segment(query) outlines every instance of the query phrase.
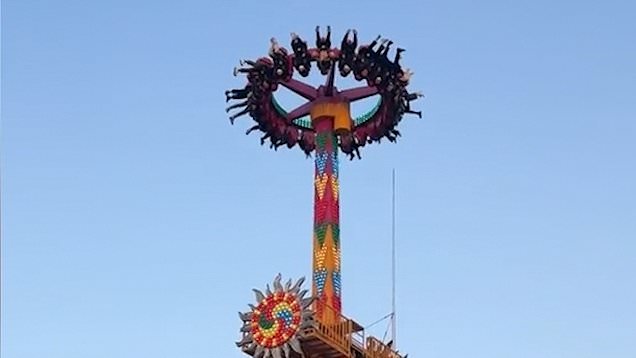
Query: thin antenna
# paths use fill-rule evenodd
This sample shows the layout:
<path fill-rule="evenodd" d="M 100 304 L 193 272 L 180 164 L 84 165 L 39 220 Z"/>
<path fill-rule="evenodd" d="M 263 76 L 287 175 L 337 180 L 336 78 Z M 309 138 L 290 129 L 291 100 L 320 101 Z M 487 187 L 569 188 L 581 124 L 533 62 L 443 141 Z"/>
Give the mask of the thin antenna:
<path fill-rule="evenodd" d="M 395 225 L 395 193 L 396 189 L 395 180 L 395 168 L 393 168 L 392 173 L 392 305 L 391 324 L 392 344 L 393 350 L 396 350 L 397 345 L 396 344 L 396 248 Z"/>

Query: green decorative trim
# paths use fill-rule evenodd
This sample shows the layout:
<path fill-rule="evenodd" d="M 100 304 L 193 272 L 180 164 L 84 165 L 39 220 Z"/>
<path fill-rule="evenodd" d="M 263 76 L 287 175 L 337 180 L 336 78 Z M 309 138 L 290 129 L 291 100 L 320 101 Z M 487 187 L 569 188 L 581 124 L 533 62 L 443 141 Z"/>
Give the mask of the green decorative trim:
<path fill-rule="evenodd" d="M 309 118 L 309 116 L 305 116 L 294 120 L 293 123 L 298 126 L 301 127 L 308 129 L 313 129 L 313 127 Z M 277 101 L 273 95 L 271 97 L 271 101 L 273 106 L 278 113 L 282 116 L 286 116 L 288 113 Z"/>
<path fill-rule="evenodd" d="M 297 125 L 298 126 L 308 129 L 313 129 L 312 123 L 308 116 L 306 116 L 294 120 L 293 123 Z"/>
<path fill-rule="evenodd" d="M 381 96 L 378 100 L 378 101 L 374 107 L 369 111 L 366 113 L 354 119 L 354 126 L 358 126 L 366 122 L 372 118 L 377 112 L 380 108 L 382 103 L 382 98 Z"/>

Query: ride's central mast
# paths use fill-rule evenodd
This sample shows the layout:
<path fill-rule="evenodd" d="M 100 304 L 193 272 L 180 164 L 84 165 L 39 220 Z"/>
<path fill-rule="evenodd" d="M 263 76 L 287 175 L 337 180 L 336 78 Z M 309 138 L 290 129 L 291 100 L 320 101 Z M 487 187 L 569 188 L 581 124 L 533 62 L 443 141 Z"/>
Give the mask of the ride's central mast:
<path fill-rule="evenodd" d="M 313 283 L 312 290 L 316 300 L 315 304 L 316 318 L 324 323 L 336 323 L 341 315 L 341 275 L 340 266 L 341 260 L 340 239 L 339 204 L 338 153 L 336 131 L 347 131 L 350 122 L 348 101 L 327 101 L 322 103 L 316 103 L 311 110 L 312 123 L 316 133 L 315 164 L 315 174 L 313 254 Z"/>
<path fill-rule="evenodd" d="M 313 253 L 313 294 L 316 299 L 315 304 L 316 318 L 325 323 L 335 323 L 340 315 L 341 305 L 340 246 L 339 223 L 339 193 L 337 143 L 333 128 L 333 117 L 324 116 L 313 119 L 316 136 L 314 214 Z"/>

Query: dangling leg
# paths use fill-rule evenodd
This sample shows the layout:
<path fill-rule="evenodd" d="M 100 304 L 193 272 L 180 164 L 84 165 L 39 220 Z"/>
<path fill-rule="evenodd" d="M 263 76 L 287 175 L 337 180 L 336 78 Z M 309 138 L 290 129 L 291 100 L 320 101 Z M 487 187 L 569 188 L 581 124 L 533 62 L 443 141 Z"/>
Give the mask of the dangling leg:
<path fill-rule="evenodd" d="M 393 63 L 395 64 L 393 65 L 399 66 L 399 62 L 401 58 L 401 53 L 406 51 L 404 50 L 406 49 L 399 48 L 396 50 L 396 54 Z"/>
<path fill-rule="evenodd" d="M 410 110 L 405 111 L 405 113 L 414 114 L 415 114 L 420 118 L 422 118 L 422 112 L 420 111 L 413 111 L 409 109 Z"/>
<path fill-rule="evenodd" d="M 257 70 L 254 66 L 254 68 L 241 68 L 235 67 L 233 73 L 234 76 L 236 76 L 240 73 L 247 74 L 253 73 L 258 71 Z"/>
<path fill-rule="evenodd" d="M 351 30 L 347 30 L 345 34 L 341 43 L 341 51 L 344 47 L 345 49 L 348 45 L 348 41 L 350 33 Z"/>
<path fill-rule="evenodd" d="M 248 135 L 253 131 L 259 129 L 259 125 L 255 125 L 246 131 L 246 135 Z"/>
<path fill-rule="evenodd" d="M 266 139 L 270 138 L 270 135 L 271 134 L 267 133 L 265 135 L 261 137 L 261 140 L 260 138 L 261 145 L 264 145 Z"/>
<path fill-rule="evenodd" d="M 373 47 L 375 47 L 375 46 L 381 38 L 381 35 L 378 35 L 369 45 L 368 47 L 370 51 L 373 51 Z"/>
<path fill-rule="evenodd" d="M 408 102 L 413 101 L 421 97 L 423 97 L 423 94 L 419 92 L 414 92 L 416 93 L 409 93 L 406 98 Z"/>
<path fill-rule="evenodd" d="M 245 101 L 238 103 L 235 104 L 227 107 L 226 109 L 226 113 L 227 113 L 233 109 L 234 109 L 247 106 L 249 104 L 249 100 L 245 100 Z"/>
<path fill-rule="evenodd" d="M 383 39 L 380 41 L 380 45 L 376 51 L 374 52 L 376 56 L 379 56 L 384 51 L 385 45 L 389 40 L 387 39 Z"/>
<path fill-rule="evenodd" d="M 250 108 L 248 107 L 241 111 L 229 117 L 232 125 L 233 123 L 234 125 L 234 120 L 239 117 L 249 113 L 250 112 Z"/>
<path fill-rule="evenodd" d="M 251 68 L 244 68 L 234 67 L 233 71 L 233 75 L 236 76 L 240 73 L 249 73 L 254 70 Z"/>
<path fill-rule="evenodd" d="M 250 60 L 242 60 L 241 65 L 246 65 L 244 64 L 254 67 L 258 67 L 259 64 L 257 62 Z"/>
<path fill-rule="evenodd" d="M 394 42 L 389 40 L 387 44 L 385 49 L 381 55 L 382 55 L 382 57 L 386 58 L 390 49 L 390 47 L 393 43 Z"/>
<path fill-rule="evenodd" d="M 238 99 L 245 99 L 250 95 L 251 91 L 252 90 L 246 89 L 242 90 L 234 90 L 230 91 L 229 96 L 227 93 L 226 96 L 226 102 L 227 102 L 231 99 L 237 100 Z"/>

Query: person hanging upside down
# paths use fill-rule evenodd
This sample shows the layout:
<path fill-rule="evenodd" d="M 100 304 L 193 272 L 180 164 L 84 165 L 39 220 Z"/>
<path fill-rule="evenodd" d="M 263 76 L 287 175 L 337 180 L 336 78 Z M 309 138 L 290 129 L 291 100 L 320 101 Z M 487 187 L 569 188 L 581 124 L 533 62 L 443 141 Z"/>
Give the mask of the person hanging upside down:
<path fill-rule="evenodd" d="M 291 33 L 292 40 L 291 45 L 293 53 L 293 66 L 298 72 L 301 76 L 306 77 L 309 73 L 311 66 L 311 59 L 309 54 L 308 49 L 307 43 L 303 40 L 295 33 Z"/>
<path fill-rule="evenodd" d="M 322 75 L 326 75 L 329 71 L 331 67 L 332 63 L 331 53 L 331 30 L 330 26 L 327 26 L 327 35 L 323 37 L 320 33 L 320 27 L 316 25 L 316 45 L 318 52 L 316 60 L 317 60 L 317 65 Z"/>
<path fill-rule="evenodd" d="M 357 44 L 358 43 L 357 36 L 357 31 L 353 29 L 353 39 L 350 38 L 350 34 L 351 30 L 348 30 L 345 35 L 342 41 L 340 51 L 340 55 L 338 63 L 338 67 L 341 75 L 345 77 L 352 71 L 355 65 L 355 60 Z"/>

